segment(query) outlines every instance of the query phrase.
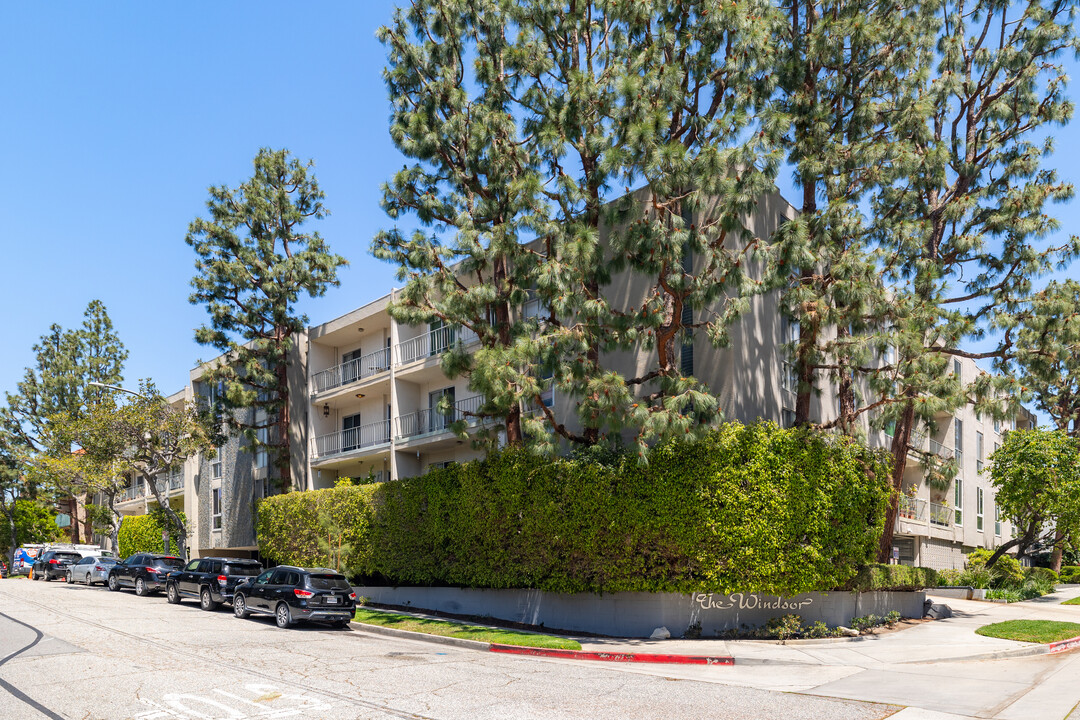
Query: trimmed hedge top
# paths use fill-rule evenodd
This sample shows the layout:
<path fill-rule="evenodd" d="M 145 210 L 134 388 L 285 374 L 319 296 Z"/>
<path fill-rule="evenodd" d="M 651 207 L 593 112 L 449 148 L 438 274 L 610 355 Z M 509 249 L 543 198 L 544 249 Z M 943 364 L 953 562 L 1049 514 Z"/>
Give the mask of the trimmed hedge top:
<path fill-rule="evenodd" d="M 355 575 L 382 576 L 398 584 L 540 589 L 558 592 L 763 592 L 787 595 L 846 585 L 875 554 L 889 495 L 887 460 L 851 440 L 806 429 L 781 429 L 771 422 L 746 426 L 730 422 L 699 441 L 669 442 L 652 449 L 647 466 L 628 460 L 610 467 L 574 459 L 543 460 L 522 450 L 496 451 L 483 460 L 434 470 L 422 476 L 381 484 L 274 496 L 259 503 L 257 530 L 261 554 L 278 562 L 309 566 L 328 562 L 327 547 L 345 547 L 343 569 Z"/>

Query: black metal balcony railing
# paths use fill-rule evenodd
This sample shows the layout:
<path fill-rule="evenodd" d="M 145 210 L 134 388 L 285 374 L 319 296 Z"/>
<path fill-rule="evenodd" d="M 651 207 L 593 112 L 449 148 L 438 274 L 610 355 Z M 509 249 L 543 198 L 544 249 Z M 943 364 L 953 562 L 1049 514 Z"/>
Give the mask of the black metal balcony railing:
<path fill-rule="evenodd" d="M 315 457 L 319 459 L 369 448 L 390 442 L 390 420 L 381 420 L 337 432 L 315 437 Z"/>
<path fill-rule="evenodd" d="M 382 348 L 378 350 L 317 373 L 312 376 L 312 392 L 317 393 L 343 386 L 390 370 L 391 353 L 389 348 Z"/>
<path fill-rule="evenodd" d="M 467 421 L 470 426 L 478 423 L 480 419 L 468 414 L 475 412 L 483 404 L 484 398 L 481 394 L 455 402 L 451 411 L 445 414 L 436 409 L 426 409 L 397 417 L 397 436 L 402 438 L 411 437 L 441 432 L 449 429 L 451 423 L 461 420 Z"/>

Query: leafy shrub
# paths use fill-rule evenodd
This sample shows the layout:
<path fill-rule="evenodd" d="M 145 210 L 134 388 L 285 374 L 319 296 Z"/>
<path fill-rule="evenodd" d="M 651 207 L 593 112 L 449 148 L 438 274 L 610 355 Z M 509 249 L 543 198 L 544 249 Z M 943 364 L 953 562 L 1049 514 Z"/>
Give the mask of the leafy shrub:
<path fill-rule="evenodd" d="M 938 571 L 938 586 L 958 586 L 963 585 L 962 580 L 963 571 L 955 569 L 947 569 Z"/>
<path fill-rule="evenodd" d="M 900 613 L 894 610 L 889 612 L 883 617 L 872 614 L 862 617 L 851 618 L 850 627 L 862 633 L 865 633 L 878 626 L 885 625 L 891 628 L 901 619 Z"/>
<path fill-rule="evenodd" d="M 1014 557 L 1004 553 L 991 568 L 986 567 L 987 562 L 993 554 L 993 551 L 983 548 L 979 548 L 968 554 L 966 564 L 967 570 L 975 570 L 984 569 L 990 573 L 990 586 L 994 588 L 1015 587 L 1023 584 L 1025 577 L 1023 569 L 1018 560 Z"/>
<path fill-rule="evenodd" d="M 991 587 L 993 579 L 991 572 L 986 569 L 984 565 L 975 568 L 964 570 L 960 575 L 960 580 L 959 585 L 982 589 L 987 589 Z"/>
<path fill-rule="evenodd" d="M 169 524 L 167 519 L 159 508 L 146 515 L 124 517 L 118 532 L 119 554 L 120 558 L 126 558 L 133 554 L 141 552 L 152 553 L 159 553 L 163 551 L 162 532 Z M 178 553 L 178 544 L 170 529 L 169 545 L 171 553 Z M 186 520 L 184 514 L 180 512 L 181 519 Z"/>
<path fill-rule="evenodd" d="M 1044 580 L 1052 585 L 1057 584 L 1060 580 L 1058 573 L 1055 573 L 1052 569 L 1043 567 L 1032 567 L 1026 569 L 1025 574 L 1027 579 L 1035 578 L 1039 578 Z"/>
<path fill-rule="evenodd" d="M 784 595 L 845 586 L 876 553 L 889 493 L 887 462 L 883 457 L 850 440 L 808 429 L 781 429 L 771 422 L 747 426 L 730 422 L 699 441 L 671 441 L 652 448 L 646 465 L 611 454 L 609 466 L 570 458 L 537 462 L 536 456 L 515 448 L 489 454 L 486 459 L 433 470 L 422 476 L 378 485 L 352 486 L 269 497 L 258 505 L 257 536 L 262 555 L 275 561 L 302 565 L 322 562 L 318 538 L 322 535 L 318 508 L 328 504 L 351 552 L 344 564 L 355 575 L 377 576 L 395 584 L 541 589 L 557 592 L 760 592 Z"/>
<path fill-rule="evenodd" d="M 986 596 L 987 600 L 1002 599 L 1009 603 L 1013 602 L 1017 602 L 1025 599 L 1017 589 L 993 589 L 987 591 Z"/>
<path fill-rule="evenodd" d="M 883 590 L 911 591 L 938 586 L 938 572 L 930 568 L 883 564 L 871 564 L 860 568 L 849 589 L 860 591 Z"/>

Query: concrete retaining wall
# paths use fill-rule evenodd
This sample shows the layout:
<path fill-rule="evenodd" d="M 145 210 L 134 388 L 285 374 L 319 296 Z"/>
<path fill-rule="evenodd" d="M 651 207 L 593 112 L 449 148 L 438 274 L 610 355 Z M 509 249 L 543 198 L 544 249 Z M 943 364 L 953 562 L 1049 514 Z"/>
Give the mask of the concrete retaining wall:
<path fill-rule="evenodd" d="M 702 637 L 714 637 L 728 630 L 761 626 L 770 619 L 790 614 L 800 615 L 804 626 L 820 620 L 831 626 L 847 625 L 852 618 L 871 614 L 882 616 L 895 609 L 904 617 L 922 617 L 925 592 L 809 593 L 788 598 L 752 593 L 724 595 L 699 593 L 691 594 L 659 593 L 561 594 L 532 590 L 505 590 L 423 587 L 356 587 L 356 592 L 377 604 L 396 605 L 463 615 L 473 615 L 563 630 L 623 637 L 647 637 L 658 627 L 667 627 L 673 637 L 680 637 L 692 626 L 700 623 Z"/>

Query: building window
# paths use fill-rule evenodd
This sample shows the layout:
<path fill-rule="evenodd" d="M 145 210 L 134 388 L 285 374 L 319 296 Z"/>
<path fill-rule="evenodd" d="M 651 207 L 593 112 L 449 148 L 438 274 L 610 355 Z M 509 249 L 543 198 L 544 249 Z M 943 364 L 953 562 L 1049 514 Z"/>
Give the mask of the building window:
<path fill-rule="evenodd" d="M 983 433 L 980 431 L 976 433 L 976 460 L 977 472 L 982 473 L 984 465 L 983 461 L 984 457 L 984 438 Z"/>
<path fill-rule="evenodd" d="M 782 362 L 782 372 L 781 381 L 783 390 L 793 394 L 797 394 L 798 386 L 798 375 L 795 364 L 790 362 Z"/>
<path fill-rule="evenodd" d="M 994 432 L 1000 434 L 1001 430 L 1001 423 L 999 419 L 994 419 L 993 424 L 993 428 Z"/>
<path fill-rule="evenodd" d="M 256 429 L 256 436 L 259 446 L 256 450 L 255 459 L 255 464 L 256 468 L 265 468 L 268 464 L 268 452 L 265 445 L 268 441 L 268 434 L 269 428 L 264 427 Z"/>
<path fill-rule="evenodd" d="M 795 426 L 795 412 L 786 408 L 782 409 L 782 425 L 786 428 L 791 428 Z"/>
<path fill-rule="evenodd" d="M 995 501 L 995 536 L 1001 536 L 1001 516 L 1000 509 Z"/>
<path fill-rule="evenodd" d="M 222 530 L 221 498 L 221 488 L 214 488 L 212 491 L 212 530 Z"/>
<path fill-rule="evenodd" d="M 961 361 L 958 359 L 954 359 L 953 368 L 954 375 L 956 376 L 958 382 L 962 383 L 963 380 L 962 367 Z"/>
<path fill-rule="evenodd" d="M 963 424 L 961 419 L 956 418 L 954 424 L 954 446 L 956 454 L 959 460 L 963 450 Z"/>
<path fill-rule="evenodd" d="M 222 450 L 219 448 L 216 455 L 211 464 L 211 477 L 214 479 L 221 479 L 223 470 L 222 467 Z"/>
<path fill-rule="evenodd" d="M 959 477 L 954 478 L 954 490 L 955 524 L 962 527 L 963 521 L 963 480 Z"/>
<path fill-rule="evenodd" d="M 977 488 L 976 524 L 976 528 L 979 532 L 983 531 L 984 505 L 984 492 L 982 488 Z"/>

